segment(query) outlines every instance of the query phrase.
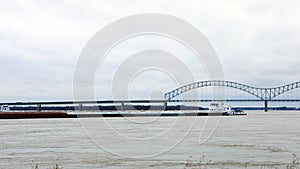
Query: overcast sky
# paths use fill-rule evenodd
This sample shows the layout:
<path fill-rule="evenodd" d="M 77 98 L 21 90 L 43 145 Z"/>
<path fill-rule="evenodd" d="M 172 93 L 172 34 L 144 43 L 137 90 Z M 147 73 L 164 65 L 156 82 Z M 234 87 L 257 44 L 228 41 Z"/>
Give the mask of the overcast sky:
<path fill-rule="evenodd" d="M 74 70 L 81 51 L 89 39 L 99 30 L 110 23 L 118 19 L 135 14 L 146 13 L 159 13 L 172 15 L 187 21 L 200 30 L 208 39 L 215 49 L 222 64 L 226 79 L 260 87 L 276 86 L 300 80 L 300 0 L 268 0 L 264 1 L 258 0 L 215 0 L 209 1 L 187 0 L 153 0 L 149 1 L 143 0 L 87 0 L 83 1 L 69 0 L 50 1 L 18 0 L 0 0 L 0 85 L 1 89 L 0 96 L 0 101 L 68 100 L 73 100 L 72 86 Z M 116 49 L 106 61 L 107 68 L 103 67 L 96 78 L 98 87 L 96 87 L 99 99 L 111 99 L 110 89 L 111 79 L 114 75 L 113 67 L 118 67 L 118 63 L 120 54 L 133 52 L 143 39 L 136 39 L 126 42 Z M 149 97 L 149 91 L 154 90 L 166 91 L 177 86 L 173 83 L 168 84 L 168 79 L 163 77 L 159 72 L 146 72 L 145 74 L 137 77 L 131 87 L 129 95 L 138 98 Z M 206 80 L 207 78 L 201 65 L 192 61 L 188 53 L 183 50 L 178 51 L 185 63 L 195 71 L 197 81 Z M 160 48 L 172 50 L 176 44 L 168 43 L 162 38 Z M 154 47 L 150 40 L 141 44 L 145 44 Z M 152 36 L 152 42 L 157 41 Z M 145 90 L 152 87 L 152 90 Z"/>

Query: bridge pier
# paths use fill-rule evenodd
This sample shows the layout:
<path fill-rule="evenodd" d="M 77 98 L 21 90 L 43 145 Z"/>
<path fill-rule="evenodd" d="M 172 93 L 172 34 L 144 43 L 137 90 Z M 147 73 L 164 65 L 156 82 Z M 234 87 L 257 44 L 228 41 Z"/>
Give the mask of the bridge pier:
<path fill-rule="evenodd" d="M 37 106 L 36 111 L 40 112 L 42 108 L 41 109 L 41 104 L 37 104 Z"/>
<path fill-rule="evenodd" d="M 83 106 L 80 102 L 78 109 L 80 111 L 84 110 L 83 109 Z"/>
<path fill-rule="evenodd" d="M 125 103 L 123 101 L 121 104 L 121 111 L 125 111 Z"/>
<path fill-rule="evenodd" d="M 264 111 L 267 112 L 268 112 L 268 101 L 266 99 L 264 102 Z"/>
<path fill-rule="evenodd" d="M 164 111 L 167 111 L 167 101 L 165 101 L 164 104 Z"/>

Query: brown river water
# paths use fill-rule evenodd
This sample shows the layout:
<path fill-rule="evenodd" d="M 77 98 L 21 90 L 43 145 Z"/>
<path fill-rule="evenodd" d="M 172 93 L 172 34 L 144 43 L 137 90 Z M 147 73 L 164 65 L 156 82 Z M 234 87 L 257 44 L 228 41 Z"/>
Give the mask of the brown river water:
<path fill-rule="evenodd" d="M 61 119 L 0 119 L 0 169 L 10 169 L 30 169 L 37 165 L 42 169 L 52 168 L 57 164 L 65 169 L 98 168 L 174 168 L 178 169 L 189 168 L 283 168 L 290 167 L 299 168 L 298 161 L 300 157 L 300 111 L 276 111 L 265 113 L 261 111 L 246 111 L 247 116 L 211 117 L 155 117 L 99 118 Z"/>

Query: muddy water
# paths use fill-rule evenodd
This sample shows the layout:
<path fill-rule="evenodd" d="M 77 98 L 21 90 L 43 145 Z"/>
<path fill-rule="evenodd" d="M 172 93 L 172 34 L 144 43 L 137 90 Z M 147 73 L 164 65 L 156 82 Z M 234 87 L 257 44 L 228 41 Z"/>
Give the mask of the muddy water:
<path fill-rule="evenodd" d="M 249 111 L 247 116 L 223 117 L 163 117 L 109 118 L 103 119 L 99 118 L 65 119 L 31 119 L 9 120 L 0 120 L 0 168 L 29 168 L 37 164 L 40 169 L 52 167 L 57 164 L 65 169 L 71 168 L 166 168 L 285 168 L 289 165 L 295 165 L 300 155 L 300 112 L 286 112 L 282 111 L 265 113 L 261 112 Z"/>

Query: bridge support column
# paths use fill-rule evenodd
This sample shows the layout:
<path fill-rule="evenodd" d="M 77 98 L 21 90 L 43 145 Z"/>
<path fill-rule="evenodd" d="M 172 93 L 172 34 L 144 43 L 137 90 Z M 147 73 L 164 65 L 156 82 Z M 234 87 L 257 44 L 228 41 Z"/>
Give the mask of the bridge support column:
<path fill-rule="evenodd" d="M 125 103 L 123 103 L 125 102 L 121 103 L 121 110 L 124 111 L 125 111 Z"/>
<path fill-rule="evenodd" d="M 37 112 L 41 111 L 42 107 L 41 109 L 41 104 L 38 104 L 36 110 L 37 111 L 39 111 Z"/>
<path fill-rule="evenodd" d="M 164 104 L 164 111 L 167 111 L 167 101 L 165 101 Z"/>
<path fill-rule="evenodd" d="M 80 112 L 81 111 L 83 110 L 83 105 L 80 103 L 78 108 Z"/>
<path fill-rule="evenodd" d="M 268 112 L 268 101 L 266 99 L 264 102 L 264 111 L 267 112 Z"/>

